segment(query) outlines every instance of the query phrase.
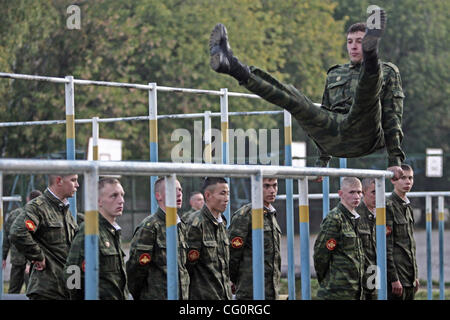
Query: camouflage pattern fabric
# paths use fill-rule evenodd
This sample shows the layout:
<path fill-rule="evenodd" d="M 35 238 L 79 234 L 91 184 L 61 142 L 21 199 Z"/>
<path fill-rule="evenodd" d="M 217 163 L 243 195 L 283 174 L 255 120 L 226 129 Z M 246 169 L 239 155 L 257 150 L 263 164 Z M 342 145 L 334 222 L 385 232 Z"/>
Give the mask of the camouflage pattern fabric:
<path fill-rule="evenodd" d="M 24 210 L 23 208 L 17 208 L 9 213 L 6 221 L 4 225 L 3 242 L 3 260 L 7 260 L 8 253 L 10 253 L 11 270 L 10 277 L 10 281 L 9 286 L 8 293 L 20 293 L 22 285 L 25 283 L 27 286 L 28 280 L 28 275 L 25 275 L 25 270 L 27 262 L 26 258 L 17 250 L 15 246 L 10 243 L 9 236 L 10 230 L 12 225 L 15 220 Z"/>
<path fill-rule="evenodd" d="M 190 292 L 189 299 L 196 300 L 230 300 L 232 297 L 229 270 L 229 265 L 230 257 L 229 248 L 230 242 L 227 234 L 225 217 L 221 215 L 222 221 L 220 224 L 209 210 L 205 204 L 202 209 L 196 214 L 188 228 L 187 234 L 188 252 L 188 260 L 187 265 L 190 276 Z"/>
<path fill-rule="evenodd" d="M 100 214 L 98 215 L 99 225 L 99 280 L 98 291 L 100 300 L 126 300 L 128 296 L 127 282 L 125 270 L 124 258 L 125 254 L 121 248 L 120 229 L 118 230 Z M 68 272 L 67 268 L 74 265 L 79 267 L 81 272 L 81 289 L 74 288 L 69 290 L 71 300 L 83 300 L 85 296 L 84 288 L 85 278 L 85 224 L 83 221 L 72 243 L 64 269 L 64 277 L 66 284 L 70 279 L 72 272 Z"/>
<path fill-rule="evenodd" d="M 315 106 L 312 101 L 291 85 L 283 84 L 261 69 L 254 67 L 250 67 L 251 72 L 250 77 L 244 85 L 247 89 L 268 101 L 277 105 L 289 111 L 307 133 L 315 142 L 321 154 L 316 166 L 326 166 L 332 156 L 348 158 L 364 156 L 370 154 L 386 145 L 389 153 L 389 165 L 399 165 L 405 156 L 399 147 L 402 139 L 401 126 L 402 102 L 403 96 L 399 73 L 395 72 L 396 82 L 392 85 L 397 89 L 392 92 L 385 92 L 382 96 L 383 74 L 386 64 L 382 64 L 384 68 L 380 68 L 376 74 L 368 74 L 363 68 L 357 73 L 352 74 L 339 68 L 331 68 L 327 80 L 322 107 Z M 384 103 L 391 98 L 391 106 L 383 107 L 382 113 L 380 98 Z"/>
<path fill-rule="evenodd" d="M 376 221 L 375 216 L 367 207 L 362 200 L 360 204 L 356 209 L 356 210 L 360 216 L 360 220 L 358 224 L 358 230 L 362 243 L 364 251 L 365 261 L 364 269 L 363 286 L 363 292 L 365 297 L 368 297 L 373 300 L 377 299 L 376 291 L 374 287 L 369 288 L 368 282 L 368 278 L 374 274 L 373 272 L 368 272 L 368 267 L 377 265 L 376 252 Z"/>
<path fill-rule="evenodd" d="M 416 257 L 416 245 L 414 237 L 414 223 L 413 212 L 410 204 L 401 199 L 394 191 L 387 199 L 386 204 L 386 232 L 387 236 L 386 240 L 387 260 L 387 278 L 389 283 L 399 280 L 403 287 L 415 287 L 415 278 L 418 278 L 418 271 Z"/>
<path fill-rule="evenodd" d="M 42 261 L 45 257 L 45 262 L 46 266 L 44 270 L 38 271 L 33 267 L 30 274 L 29 282 L 26 293 L 29 298 L 50 299 L 69 299 L 69 294 L 64 280 L 63 269 L 74 236 L 77 229 L 77 225 L 68 209 L 69 207 L 54 196 L 47 189 L 44 194 L 32 200 L 25 205 L 25 211 L 19 215 L 12 225 L 10 236 L 10 240 L 25 257 L 28 261 Z"/>
<path fill-rule="evenodd" d="M 253 299 L 253 282 L 252 259 L 252 227 L 251 204 L 247 204 L 235 212 L 232 216 L 228 231 L 230 242 L 230 275 L 231 281 L 236 285 L 236 299 L 241 300 L 249 300 Z M 281 271 L 281 254 L 280 250 L 281 238 L 281 230 L 276 219 L 276 211 L 271 211 L 264 206 L 264 264 L 265 286 L 265 300 L 274 300 L 278 298 L 279 294 Z"/>
<path fill-rule="evenodd" d="M 364 270 L 364 253 L 361 240 L 358 234 L 357 227 L 358 222 L 343 204 L 339 203 L 326 217 L 321 223 L 319 232 L 314 245 L 314 252 L 313 256 L 315 269 L 320 287 L 317 294 L 318 299 L 325 300 L 359 300 L 362 296 L 362 282 Z"/>
<path fill-rule="evenodd" d="M 166 219 L 165 214 L 160 207 L 156 213 L 145 218 L 136 229 L 131 243 L 130 252 L 130 257 L 126 264 L 129 289 L 135 300 L 167 300 L 167 274 Z M 189 298 L 189 286 L 190 280 L 188 272 L 186 268 L 187 250 L 187 246 L 185 238 L 186 232 L 186 226 L 182 220 L 177 224 L 178 242 L 179 299 L 186 300 Z"/>

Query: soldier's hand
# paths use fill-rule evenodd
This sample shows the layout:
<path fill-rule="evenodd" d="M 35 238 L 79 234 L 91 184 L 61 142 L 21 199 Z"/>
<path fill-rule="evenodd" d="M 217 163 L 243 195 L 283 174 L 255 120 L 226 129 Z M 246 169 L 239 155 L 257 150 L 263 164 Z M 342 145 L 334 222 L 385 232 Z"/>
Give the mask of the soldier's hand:
<path fill-rule="evenodd" d="M 45 262 L 45 258 L 41 261 L 32 261 L 32 262 L 34 265 L 36 269 L 36 270 L 40 271 L 44 270 L 46 266 Z"/>
<path fill-rule="evenodd" d="M 420 286 L 419 279 L 417 279 L 415 280 L 416 284 L 414 291 L 415 294 L 419 289 Z"/>
<path fill-rule="evenodd" d="M 25 273 L 28 274 L 30 273 L 30 264 L 28 263 L 26 264 Z"/>
<path fill-rule="evenodd" d="M 392 288 L 392 292 L 394 295 L 401 296 L 403 291 L 403 288 L 401 283 L 398 279 L 397 281 L 391 283 Z"/>
<path fill-rule="evenodd" d="M 308 180 L 312 180 L 311 181 L 319 183 L 323 181 L 323 177 L 321 176 L 308 176 Z"/>
<path fill-rule="evenodd" d="M 231 286 L 232 294 L 235 294 L 236 292 L 236 288 L 234 283 L 232 282 L 231 281 Z"/>
<path fill-rule="evenodd" d="M 2 268 L 5 269 L 6 265 L 6 260 L 2 260 Z"/>
<path fill-rule="evenodd" d="M 391 179 L 394 180 L 394 181 L 400 179 L 403 175 L 403 171 L 401 167 L 399 166 L 391 166 L 393 167 L 388 167 L 387 170 L 392 172 L 394 173 L 394 177 Z"/>

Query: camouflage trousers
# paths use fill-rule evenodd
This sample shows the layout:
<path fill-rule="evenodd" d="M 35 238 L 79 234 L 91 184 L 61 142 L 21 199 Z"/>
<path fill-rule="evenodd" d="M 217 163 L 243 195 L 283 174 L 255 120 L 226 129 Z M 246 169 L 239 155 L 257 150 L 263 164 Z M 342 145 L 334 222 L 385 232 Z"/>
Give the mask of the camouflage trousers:
<path fill-rule="evenodd" d="M 308 98 L 291 85 L 283 84 L 264 71 L 255 67 L 250 67 L 251 73 L 247 83 L 243 84 L 247 89 L 272 103 L 289 111 L 305 131 L 315 142 L 322 151 L 332 156 L 349 158 L 367 155 L 384 146 L 384 140 L 381 119 L 380 93 L 382 88 L 383 79 L 381 66 L 376 74 L 369 74 L 364 69 L 361 73 L 350 110 L 347 114 L 337 113 L 324 108 L 318 107 Z"/>
<path fill-rule="evenodd" d="M 29 275 L 25 273 L 26 268 L 26 264 L 20 265 L 11 264 L 10 280 L 8 292 L 8 293 L 13 294 L 20 294 L 22 286 L 25 282 L 25 288 L 27 287 Z"/>

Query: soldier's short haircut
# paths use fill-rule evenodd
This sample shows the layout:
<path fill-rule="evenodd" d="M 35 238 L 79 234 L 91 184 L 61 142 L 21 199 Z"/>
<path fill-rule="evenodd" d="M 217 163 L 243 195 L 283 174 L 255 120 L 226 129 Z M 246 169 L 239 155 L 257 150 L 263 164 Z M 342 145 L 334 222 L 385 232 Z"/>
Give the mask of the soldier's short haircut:
<path fill-rule="evenodd" d="M 189 199 L 190 199 L 194 196 L 198 194 L 203 194 L 199 191 L 194 191 L 190 193 Z"/>
<path fill-rule="evenodd" d="M 357 22 L 359 23 L 352 24 L 347 30 L 347 35 L 351 33 L 360 32 L 360 31 L 365 32 L 366 28 L 366 24 L 363 22 Z"/>
<path fill-rule="evenodd" d="M 156 195 L 156 192 L 161 193 L 161 188 L 163 187 L 163 183 L 165 183 L 165 177 L 158 177 L 158 178 L 155 182 L 154 187 L 154 191 Z"/>
<path fill-rule="evenodd" d="M 120 184 L 120 181 L 116 178 L 108 177 L 104 177 L 100 179 L 99 178 L 98 187 L 98 191 L 100 191 L 108 184 Z"/>
<path fill-rule="evenodd" d="M 225 178 L 221 177 L 209 177 L 205 178 L 202 188 L 202 192 L 205 193 L 206 190 L 210 190 L 212 186 L 216 185 L 217 184 L 221 184 L 225 183 L 226 184 L 228 183 Z"/>
<path fill-rule="evenodd" d="M 75 174 L 51 174 L 48 176 L 49 180 L 49 185 L 52 185 L 56 183 L 56 179 L 57 177 L 61 177 L 64 178 L 64 177 L 73 175 Z"/>
<path fill-rule="evenodd" d="M 28 199 L 31 200 L 43 194 L 42 193 L 40 190 L 33 190 L 29 192 L 27 196 Z"/>
<path fill-rule="evenodd" d="M 406 164 L 402 164 L 401 166 L 402 170 L 407 171 L 413 171 L 412 167 L 410 165 Z"/>
<path fill-rule="evenodd" d="M 364 178 L 364 180 L 363 178 L 361 182 L 362 186 L 362 189 L 363 191 L 368 189 L 371 185 L 375 183 L 375 178 Z"/>
<path fill-rule="evenodd" d="M 341 185 L 341 189 L 343 189 L 345 185 L 346 187 L 349 186 L 361 185 L 361 183 L 359 179 L 355 177 L 344 177 L 342 180 Z"/>

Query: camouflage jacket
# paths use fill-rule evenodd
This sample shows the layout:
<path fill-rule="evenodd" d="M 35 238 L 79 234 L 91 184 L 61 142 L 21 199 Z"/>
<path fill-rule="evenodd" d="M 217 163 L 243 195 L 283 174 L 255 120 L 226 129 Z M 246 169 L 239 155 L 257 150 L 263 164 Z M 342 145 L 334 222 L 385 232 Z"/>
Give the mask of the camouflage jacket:
<path fill-rule="evenodd" d="M 384 143 L 387 149 L 389 166 L 400 165 L 406 157 L 401 148 L 401 144 L 403 139 L 402 125 L 403 103 L 404 96 L 402 88 L 402 84 L 399 70 L 394 64 L 387 62 L 382 62 L 383 70 L 383 86 L 380 96 L 380 100 L 382 108 L 382 126 L 384 134 Z M 352 105 L 361 70 L 361 64 L 349 64 L 335 65 L 329 69 L 322 101 L 322 107 L 333 112 L 345 114 L 348 113 Z M 322 151 L 319 161 L 321 166 L 326 166 L 331 157 Z"/>
<path fill-rule="evenodd" d="M 376 220 L 374 215 L 367 207 L 362 200 L 360 204 L 356 209 L 356 210 L 360 216 L 360 220 L 358 224 L 358 230 L 362 243 L 364 251 L 365 260 L 364 271 L 363 284 L 364 292 L 368 294 L 375 293 L 375 287 L 369 288 L 368 283 L 369 277 L 374 276 L 374 270 L 368 269 L 371 266 L 377 265 L 376 252 Z"/>
<path fill-rule="evenodd" d="M 192 208 L 191 209 L 185 212 L 181 215 L 181 219 L 187 224 L 189 224 L 193 218 L 193 215 L 194 213 L 199 211 L 198 209 L 198 211 Z"/>
<path fill-rule="evenodd" d="M 167 300 L 167 280 L 166 213 L 159 207 L 156 213 L 145 218 L 136 229 L 131 243 L 129 259 L 126 264 L 129 283 L 129 289 L 135 300 Z M 186 226 L 182 220 L 177 224 L 178 242 L 178 261 L 179 299 L 187 300 L 189 297 L 189 285 L 190 279 L 186 268 L 187 250 L 187 246 L 185 238 L 186 230 Z"/>
<path fill-rule="evenodd" d="M 418 271 L 416 257 L 416 246 L 414 236 L 414 223 L 413 212 L 410 204 L 401 199 L 394 191 L 387 199 L 386 204 L 386 232 L 387 236 L 386 240 L 387 260 L 387 278 L 389 282 L 401 281 L 403 287 L 411 287 L 415 286 L 415 279 L 418 278 Z"/>
<path fill-rule="evenodd" d="M 205 204 L 202 209 L 194 217 L 191 223 L 188 227 L 187 235 L 188 251 L 188 259 L 187 266 L 191 278 L 189 298 L 193 300 L 230 300 L 232 297 L 229 273 L 229 263 L 230 259 L 229 246 L 230 242 L 227 234 L 225 217 L 221 215 L 222 221 L 220 224 L 212 214 Z"/>
<path fill-rule="evenodd" d="M 77 225 L 68 209 L 69 207 L 58 199 L 47 189 L 44 194 L 32 200 L 25 205 L 25 210 L 17 217 L 12 226 L 10 233 L 10 240 L 23 255 L 30 261 L 40 261 L 45 258 L 46 268 L 41 271 L 32 268 L 27 289 L 27 297 L 34 294 L 51 299 L 69 299 L 69 294 L 63 276 L 63 268 L 74 236 L 77 229 Z"/>
<path fill-rule="evenodd" d="M 362 290 L 362 282 L 364 270 L 364 253 L 361 240 L 358 234 L 357 225 L 359 219 L 355 219 L 343 204 L 339 203 L 326 217 L 322 222 L 320 226 L 320 230 L 315 242 L 313 259 L 318 281 L 320 286 L 317 295 L 319 299 L 330 300 L 357 300 L 361 298 Z"/>
<path fill-rule="evenodd" d="M 251 204 L 247 204 L 233 214 L 228 231 L 230 242 L 230 276 L 231 280 L 236 286 L 236 299 L 253 299 L 253 283 L 252 260 L 252 227 Z M 277 299 L 279 294 L 280 279 L 281 273 L 281 254 L 280 250 L 281 236 L 281 230 L 276 219 L 276 211 L 271 211 L 264 207 L 264 263 L 265 285 L 265 299 L 270 300 Z"/>
<path fill-rule="evenodd" d="M 15 220 L 24 210 L 23 208 L 17 208 L 9 213 L 6 221 L 4 225 L 3 242 L 3 260 L 7 260 L 8 252 L 10 252 L 10 260 L 11 264 L 16 265 L 23 265 L 27 263 L 27 261 L 23 254 L 18 251 L 14 245 L 12 245 L 9 239 L 9 235 L 12 225 Z"/>
<path fill-rule="evenodd" d="M 100 214 L 98 215 L 99 225 L 99 238 L 98 242 L 99 248 L 99 300 L 126 300 L 128 296 L 124 260 L 125 254 L 121 248 L 120 229 L 117 229 Z M 84 300 L 85 268 L 85 222 L 82 222 L 78 231 L 72 243 L 64 269 L 64 277 L 66 283 L 70 282 L 70 278 L 72 274 L 68 268 L 71 266 L 78 266 L 80 271 L 81 276 L 80 283 L 81 287 L 78 289 L 70 289 L 70 299 L 75 300 Z"/>

